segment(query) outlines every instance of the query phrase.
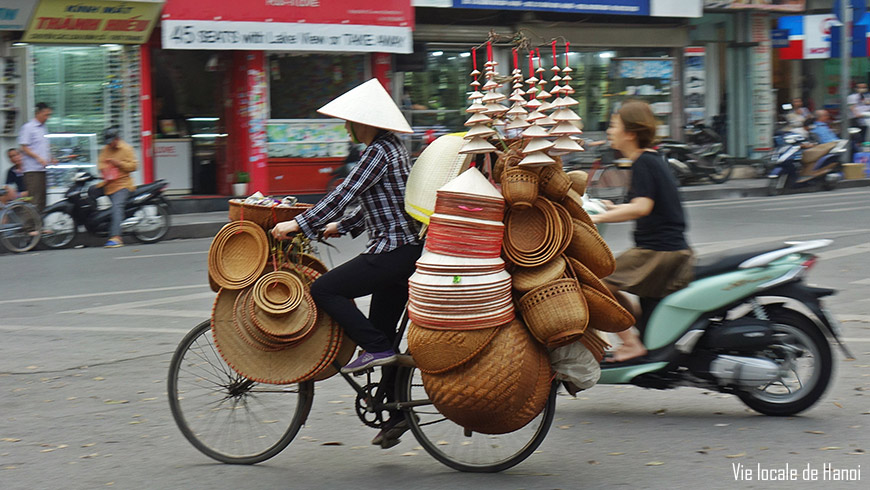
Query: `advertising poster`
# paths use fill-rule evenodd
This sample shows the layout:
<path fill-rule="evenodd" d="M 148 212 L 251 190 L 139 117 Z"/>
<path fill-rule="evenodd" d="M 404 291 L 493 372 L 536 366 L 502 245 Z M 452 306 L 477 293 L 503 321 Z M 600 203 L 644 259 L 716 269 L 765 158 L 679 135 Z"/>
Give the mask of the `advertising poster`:
<path fill-rule="evenodd" d="M 705 104 L 705 90 L 706 84 L 705 73 L 705 63 L 706 55 L 704 47 L 687 47 L 684 51 L 684 61 L 685 65 L 684 76 L 684 83 L 685 103 L 684 108 L 686 121 L 691 123 L 696 122 L 705 122 L 706 117 Z"/>
<path fill-rule="evenodd" d="M 759 44 L 752 48 L 752 114 L 755 140 L 751 142 L 756 151 L 765 151 L 771 148 L 773 141 L 775 114 L 775 103 L 772 85 L 772 50 L 768 15 L 763 13 L 751 15 L 751 41 Z"/>

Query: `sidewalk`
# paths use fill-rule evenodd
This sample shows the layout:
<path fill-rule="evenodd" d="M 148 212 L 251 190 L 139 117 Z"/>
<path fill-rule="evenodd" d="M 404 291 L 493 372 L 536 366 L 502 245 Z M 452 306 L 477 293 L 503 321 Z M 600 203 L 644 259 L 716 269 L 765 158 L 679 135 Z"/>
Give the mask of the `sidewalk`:
<path fill-rule="evenodd" d="M 768 181 L 764 178 L 753 178 L 751 179 L 734 179 L 722 184 L 713 184 L 691 185 L 679 187 L 682 199 L 686 202 L 716 199 L 767 196 Z M 228 220 L 228 214 L 226 210 L 219 211 L 177 214 L 172 214 L 172 226 L 166 239 L 197 238 L 204 238 L 213 237 Z M 843 180 L 838 185 L 837 189 L 861 187 L 870 187 L 870 179 Z M 813 187 L 805 189 L 801 189 L 791 192 L 823 192 Z M 173 206 L 176 200 L 172 200 Z M 173 213 L 177 212 L 173 207 Z"/>

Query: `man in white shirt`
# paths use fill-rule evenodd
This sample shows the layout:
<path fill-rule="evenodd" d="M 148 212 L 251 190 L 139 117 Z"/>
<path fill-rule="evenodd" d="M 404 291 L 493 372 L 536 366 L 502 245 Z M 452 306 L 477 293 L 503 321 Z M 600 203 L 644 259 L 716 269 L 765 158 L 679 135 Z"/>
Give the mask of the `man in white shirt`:
<path fill-rule="evenodd" d="M 18 138 L 23 160 L 24 181 L 33 203 L 41 213 L 46 205 L 46 166 L 51 163 L 50 146 L 46 137 L 47 131 L 45 123 L 52 114 L 52 109 L 46 104 L 42 102 L 36 104 L 35 118 L 22 125 Z"/>

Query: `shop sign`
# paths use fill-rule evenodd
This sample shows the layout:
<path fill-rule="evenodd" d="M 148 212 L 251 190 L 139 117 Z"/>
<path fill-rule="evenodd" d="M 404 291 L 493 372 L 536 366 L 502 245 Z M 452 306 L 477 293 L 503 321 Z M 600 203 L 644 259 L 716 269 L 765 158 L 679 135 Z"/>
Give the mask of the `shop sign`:
<path fill-rule="evenodd" d="M 0 30 L 24 30 L 33 10 L 35 3 L 33 0 L 4 0 L 0 8 Z"/>
<path fill-rule="evenodd" d="M 779 57 L 784 60 L 797 59 L 825 59 L 831 57 L 832 45 L 832 27 L 838 21 L 833 14 L 821 14 L 819 15 L 797 16 L 788 16 L 779 18 L 777 22 L 780 30 L 787 32 L 787 44 L 779 50 Z"/>
<path fill-rule="evenodd" d="M 88 44 L 94 43 L 141 44 L 147 42 L 162 6 L 162 0 L 152 0 L 129 2 L 98 0 L 75 1 L 69 0 L 41 0 L 33 15 L 22 40 L 26 42 L 39 43 Z"/>
<path fill-rule="evenodd" d="M 611 0 L 607 1 L 599 0 L 453 0 L 453 6 L 457 8 L 478 9 L 501 9 L 537 11 L 569 12 L 587 14 L 625 15 L 650 16 L 650 0 Z"/>
<path fill-rule="evenodd" d="M 244 22 L 164 20 L 162 24 L 162 46 L 167 49 L 249 50 L 290 51 L 409 53 L 413 52 L 412 28 L 402 27 L 329 24 Z"/>
<path fill-rule="evenodd" d="M 797 12 L 803 12 L 806 8 L 806 0 L 744 0 L 738 1 L 730 0 L 726 1 L 718 0 L 705 0 L 704 8 L 709 9 L 750 9 L 774 11 Z"/>
<path fill-rule="evenodd" d="M 235 4 L 210 0 L 171 0 L 162 13 L 162 46 L 168 49 L 263 50 L 276 51 L 367 52 L 411 53 L 413 49 L 412 38 L 414 15 L 410 0 L 380 0 L 376 3 L 360 2 L 356 0 L 252 0 Z"/>
<path fill-rule="evenodd" d="M 752 112 L 754 141 L 751 142 L 756 150 L 763 148 L 769 148 L 773 138 L 775 114 L 775 103 L 772 84 L 772 51 L 769 26 L 769 16 L 765 12 L 751 15 L 750 24 L 751 41 L 757 44 L 752 50 L 752 70 L 751 74 L 752 94 Z"/>

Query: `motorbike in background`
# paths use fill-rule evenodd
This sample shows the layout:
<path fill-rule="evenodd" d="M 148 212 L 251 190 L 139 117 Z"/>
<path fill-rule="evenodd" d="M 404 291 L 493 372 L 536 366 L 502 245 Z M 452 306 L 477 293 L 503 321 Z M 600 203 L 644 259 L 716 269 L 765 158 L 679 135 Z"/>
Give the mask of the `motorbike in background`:
<path fill-rule="evenodd" d="M 687 143 L 674 140 L 664 140 L 656 147 L 666 158 L 670 169 L 680 185 L 700 180 L 707 179 L 717 184 L 726 182 L 730 177 L 733 165 L 732 158 L 724 152 L 724 144 L 721 137 L 711 129 L 701 124 L 691 124 L 684 127 Z"/>
<path fill-rule="evenodd" d="M 72 186 L 66 191 L 64 199 L 49 206 L 43 212 L 43 231 L 42 243 L 51 248 L 64 248 L 74 240 L 80 225 L 84 226 L 89 233 L 99 236 L 108 236 L 111 219 L 111 204 L 106 206 L 107 195 L 95 199 L 89 190 L 100 181 L 88 172 L 80 172 L 74 177 Z M 159 180 L 152 183 L 138 186 L 130 195 L 125 206 L 124 219 L 121 224 L 121 232 L 133 234 L 138 240 L 144 243 L 157 242 L 165 236 L 170 227 L 170 207 L 168 201 L 161 195 L 169 183 L 164 180 Z"/>
<path fill-rule="evenodd" d="M 814 145 L 806 138 L 801 135 L 793 133 L 776 134 L 774 138 L 776 148 L 772 154 L 770 163 L 772 167 L 767 176 L 768 180 L 768 195 L 778 195 L 784 193 L 788 189 L 818 185 L 827 190 L 833 190 L 843 178 L 840 157 L 849 150 L 850 141 L 842 139 L 827 143 Z"/>

